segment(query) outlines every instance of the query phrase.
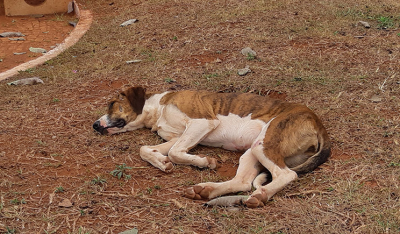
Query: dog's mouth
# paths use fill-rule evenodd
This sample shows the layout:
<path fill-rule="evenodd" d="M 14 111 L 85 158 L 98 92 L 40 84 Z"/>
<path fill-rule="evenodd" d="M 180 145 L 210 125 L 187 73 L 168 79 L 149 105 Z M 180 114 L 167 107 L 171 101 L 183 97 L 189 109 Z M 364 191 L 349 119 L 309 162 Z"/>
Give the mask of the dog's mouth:
<path fill-rule="evenodd" d="M 112 121 L 111 124 L 106 124 L 104 120 L 103 122 L 102 119 L 98 119 L 93 125 L 93 129 L 100 133 L 100 134 L 105 135 L 110 134 L 110 135 L 115 133 L 126 126 L 126 121 L 122 119 L 117 119 L 116 121 Z"/>

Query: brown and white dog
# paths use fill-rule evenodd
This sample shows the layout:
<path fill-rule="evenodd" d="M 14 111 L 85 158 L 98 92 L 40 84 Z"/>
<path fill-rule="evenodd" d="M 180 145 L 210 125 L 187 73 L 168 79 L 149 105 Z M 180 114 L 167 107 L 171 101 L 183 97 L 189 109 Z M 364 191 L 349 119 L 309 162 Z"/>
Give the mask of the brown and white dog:
<path fill-rule="evenodd" d="M 222 148 L 230 150 L 244 150 L 244 154 L 240 157 L 239 166 L 235 177 L 231 180 L 219 183 L 201 183 L 187 189 L 184 196 L 194 199 L 211 199 L 222 195 L 244 191 L 251 191 L 252 185 L 257 189 L 243 202 L 249 207 L 263 206 L 272 196 L 298 177 L 299 173 L 310 172 L 326 161 L 330 154 L 330 142 L 327 132 L 318 117 L 308 108 L 304 105 L 286 102 L 248 93 L 213 93 L 205 91 L 184 91 L 157 93 L 146 93 L 143 87 L 133 87 L 121 92 L 109 103 L 108 112 L 93 124 L 93 128 L 102 134 L 112 134 L 130 131 L 145 127 L 157 132 L 167 142 L 154 146 L 142 146 L 140 150 L 140 157 L 163 171 L 172 171 L 173 163 L 178 164 L 192 165 L 202 168 L 207 167 L 213 169 L 218 165 L 216 159 L 198 155 L 187 154 L 189 150 L 198 144 Z M 265 176 L 259 176 L 265 168 L 271 173 L 273 181 L 263 186 Z"/>

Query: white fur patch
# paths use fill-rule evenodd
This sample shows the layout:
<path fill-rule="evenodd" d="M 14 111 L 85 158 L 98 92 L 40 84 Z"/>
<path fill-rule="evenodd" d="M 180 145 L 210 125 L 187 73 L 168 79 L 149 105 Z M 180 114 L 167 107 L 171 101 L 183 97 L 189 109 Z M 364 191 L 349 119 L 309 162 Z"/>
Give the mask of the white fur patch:
<path fill-rule="evenodd" d="M 220 123 L 216 129 L 214 130 L 201 141 L 200 144 L 210 146 L 217 147 L 221 147 L 228 150 L 244 150 L 249 149 L 254 141 L 260 133 L 266 123 L 260 120 L 251 119 L 251 114 L 245 117 L 241 117 L 237 115 L 233 114 L 229 114 L 228 116 L 216 115 Z"/>

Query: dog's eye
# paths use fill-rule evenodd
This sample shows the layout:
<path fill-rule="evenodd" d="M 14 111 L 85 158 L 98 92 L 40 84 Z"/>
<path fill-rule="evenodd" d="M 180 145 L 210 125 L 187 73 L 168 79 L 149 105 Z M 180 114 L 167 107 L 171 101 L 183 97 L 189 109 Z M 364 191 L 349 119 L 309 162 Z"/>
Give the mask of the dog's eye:
<path fill-rule="evenodd" d="M 118 119 L 115 124 L 114 126 L 120 128 L 124 127 L 126 125 L 126 121 L 123 119 Z"/>
<path fill-rule="evenodd" d="M 108 108 L 110 111 L 115 103 L 115 101 L 114 101 L 110 103 L 108 107 Z"/>

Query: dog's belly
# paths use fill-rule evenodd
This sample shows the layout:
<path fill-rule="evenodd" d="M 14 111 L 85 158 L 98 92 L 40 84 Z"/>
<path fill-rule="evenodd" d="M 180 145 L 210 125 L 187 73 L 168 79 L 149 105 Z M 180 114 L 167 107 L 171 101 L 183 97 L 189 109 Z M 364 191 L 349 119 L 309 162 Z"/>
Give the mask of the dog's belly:
<path fill-rule="evenodd" d="M 220 122 L 218 126 L 207 135 L 199 144 L 215 147 L 221 147 L 225 149 L 234 151 L 239 150 L 245 150 L 250 148 L 253 142 L 257 137 L 266 123 L 260 120 L 255 119 L 251 119 L 251 115 L 243 117 L 233 114 L 229 114 L 228 116 L 221 115 L 217 115 L 217 117 Z M 186 125 L 190 119 L 175 106 L 167 106 L 161 111 L 162 113 L 156 124 L 156 129 L 159 136 L 168 141 L 174 138 L 180 137 L 186 129 Z"/>
<path fill-rule="evenodd" d="M 245 150 L 250 148 L 253 142 L 257 137 L 260 133 L 263 127 L 267 124 L 261 120 L 251 119 L 250 115 L 242 118 L 237 115 L 231 114 L 227 116 L 218 115 L 217 118 L 221 121 L 217 128 L 207 135 L 206 138 L 201 141 L 200 144 L 210 146 L 217 147 L 221 147 L 225 149 L 234 151 L 239 150 Z"/>

